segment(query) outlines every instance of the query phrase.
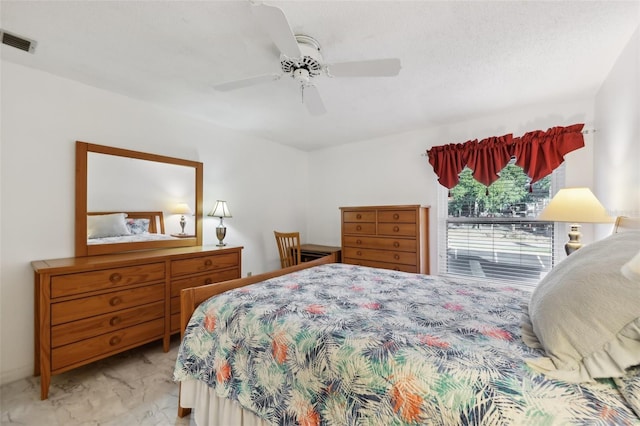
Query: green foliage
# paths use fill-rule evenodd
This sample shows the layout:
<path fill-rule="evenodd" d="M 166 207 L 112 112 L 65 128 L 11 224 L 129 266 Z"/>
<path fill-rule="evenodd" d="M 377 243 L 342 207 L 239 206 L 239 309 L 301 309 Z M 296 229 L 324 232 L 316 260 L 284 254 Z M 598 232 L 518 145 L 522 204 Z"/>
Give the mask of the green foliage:
<path fill-rule="evenodd" d="M 458 216 L 467 217 L 511 215 L 515 211 L 529 205 L 534 205 L 544 198 L 548 198 L 551 185 L 551 179 L 549 175 L 533 185 L 533 192 L 529 192 L 529 179 L 521 168 L 511 162 L 500 173 L 500 178 L 488 188 L 473 178 L 471 169 L 466 168 L 460 173 L 458 185 L 450 190 L 450 197 L 448 207 L 449 216 Z"/>

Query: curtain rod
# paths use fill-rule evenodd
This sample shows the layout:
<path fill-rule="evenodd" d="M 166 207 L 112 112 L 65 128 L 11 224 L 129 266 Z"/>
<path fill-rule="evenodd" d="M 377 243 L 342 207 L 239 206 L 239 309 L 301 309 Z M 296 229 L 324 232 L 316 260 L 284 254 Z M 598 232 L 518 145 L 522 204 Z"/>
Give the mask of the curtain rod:
<path fill-rule="evenodd" d="M 582 134 L 587 135 L 592 133 L 596 133 L 597 131 L 597 129 L 586 129 L 581 131 Z M 426 153 L 422 153 L 421 155 L 422 157 L 426 157 L 427 155 Z"/>

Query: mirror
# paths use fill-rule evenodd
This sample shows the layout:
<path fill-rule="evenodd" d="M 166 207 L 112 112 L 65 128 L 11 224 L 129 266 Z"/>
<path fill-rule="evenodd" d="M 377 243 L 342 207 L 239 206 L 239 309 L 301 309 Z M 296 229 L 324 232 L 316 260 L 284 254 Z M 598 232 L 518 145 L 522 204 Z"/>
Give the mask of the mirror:
<path fill-rule="evenodd" d="M 203 164 L 199 162 L 76 141 L 76 169 L 75 248 L 76 256 L 82 256 L 175 247 L 202 246 L 203 186 Z M 128 219 L 152 217 L 148 232 L 152 235 L 138 235 L 122 238 L 115 242 L 110 239 L 88 239 L 87 216 L 99 213 L 128 213 Z M 178 204 L 186 203 L 194 214 L 174 214 Z M 183 235 L 180 221 L 184 215 L 186 222 Z"/>

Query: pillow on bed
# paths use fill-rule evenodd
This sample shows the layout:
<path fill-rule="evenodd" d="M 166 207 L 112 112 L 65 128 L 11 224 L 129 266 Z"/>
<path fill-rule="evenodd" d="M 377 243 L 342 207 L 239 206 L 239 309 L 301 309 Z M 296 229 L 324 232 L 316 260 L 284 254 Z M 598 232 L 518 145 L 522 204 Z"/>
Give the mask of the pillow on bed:
<path fill-rule="evenodd" d="M 149 229 L 150 220 L 142 218 L 138 219 L 126 218 L 126 226 L 130 233 L 135 235 L 138 234 L 148 233 Z"/>
<path fill-rule="evenodd" d="M 131 234 L 126 225 L 125 220 L 127 213 L 114 213 L 116 214 L 94 215 L 87 215 L 87 236 L 89 239 L 120 236 Z"/>
<path fill-rule="evenodd" d="M 533 292 L 522 322 L 523 341 L 532 348 L 543 348 L 548 358 L 526 360 L 529 365 L 551 377 L 575 383 L 592 381 L 596 378 L 623 377 L 626 369 L 640 363 L 640 281 L 629 279 L 622 274 L 621 268 L 640 248 L 640 232 L 626 232 L 613 235 L 584 247 L 569 256 L 555 267 L 541 281 Z"/>

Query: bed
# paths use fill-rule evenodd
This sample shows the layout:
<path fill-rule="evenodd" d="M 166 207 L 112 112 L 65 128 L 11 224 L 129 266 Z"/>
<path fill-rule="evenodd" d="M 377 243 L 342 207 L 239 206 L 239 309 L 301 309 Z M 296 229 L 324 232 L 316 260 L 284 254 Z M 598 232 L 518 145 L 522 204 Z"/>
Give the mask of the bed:
<path fill-rule="evenodd" d="M 183 336 L 173 376 L 181 385 L 179 416 L 187 415 L 193 407 L 196 425 L 253 425 L 286 424 L 314 425 L 517 424 L 640 424 L 640 289 L 640 283 L 619 272 L 640 250 L 640 231 L 637 219 L 620 219 L 612 236 L 586 246 L 558 264 L 533 291 L 515 286 L 475 280 L 431 276 L 341 264 L 326 263 L 325 259 L 257 276 L 182 291 Z"/>
<path fill-rule="evenodd" d="M 89 212 L 87 219 L 87 245 L 115 244 L 128 243 L 139 243 L 153 241 L 175 240 L 178 238 L 165 234 L 163 212 L 159 211 L 153 211 L 151 212 Z"/>

